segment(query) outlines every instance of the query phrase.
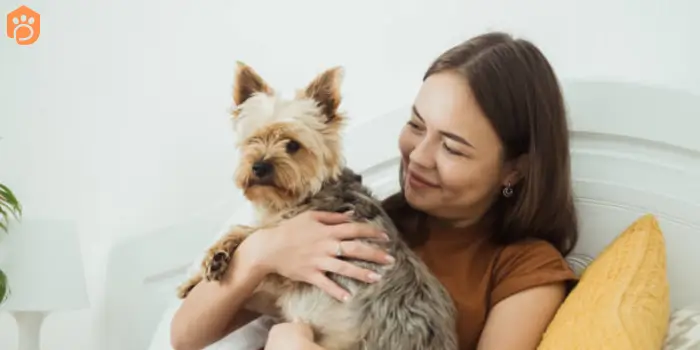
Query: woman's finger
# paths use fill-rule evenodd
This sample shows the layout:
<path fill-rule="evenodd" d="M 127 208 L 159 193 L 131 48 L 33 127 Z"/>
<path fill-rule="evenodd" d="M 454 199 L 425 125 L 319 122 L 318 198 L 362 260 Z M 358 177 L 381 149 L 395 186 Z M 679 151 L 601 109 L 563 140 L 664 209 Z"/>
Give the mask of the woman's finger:
<path fill-rule="evenodd" d="M 350 296 L 349 292 L 342 288 L 337 284 L 329 279 L 324 273 L 318 272 L 311 277 L 307 282 L 316 286 L 324 291 L 333 297 L 339 300 L 344 302 L 349 300 Z"/>
<path fill-rule="evenodd" d="M 382 278 L 377 272 L 362 268 L 351 263 L 337 259 L 329 258 L 324 260 L 318 268 L 324 271 L 330 272 L 347 277 L 367 283 L 373 283 L 378 281 Z"/>
<path fill-rule="evenodd" d="M 395 260 L 391 255 L 381 248 L 359 241 L 334 241 L 329 246 L 329 250 L 332 255 L 337 256 L 339 252 L 342 257 L 343 257 L 382 264 L 392 264 Z"/>
<path fill-rule="evenodd" d="M 310 211 L 309 214 L 313 219 L 321 223 L 328 225 L 335 225 L 344 223 L 348 223 L 350 220 L 350 215 L 345 213 L 341 213 L 318 211 Z"/>
<path fill-rule="evenodd" d="M 389 239 L 388 235 L 380 229 L 372 225 L 360 223 L 347 223 L 345 224 L 341 224 L 333 227 L 331 232 L 334 237 L 340 240 L 343 240 L 359 238 L 374 238 L 388 241 Z"/>

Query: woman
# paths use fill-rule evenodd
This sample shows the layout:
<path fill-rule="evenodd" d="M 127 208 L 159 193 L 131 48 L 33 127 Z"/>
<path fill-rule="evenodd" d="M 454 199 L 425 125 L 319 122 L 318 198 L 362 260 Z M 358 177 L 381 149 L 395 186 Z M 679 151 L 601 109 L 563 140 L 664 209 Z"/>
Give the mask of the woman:
<path fill-rule="evenodd" d="M 386 200 L 384 205 L 402 234 L 451 294 L 459 311 L 458 328 L 461 349 L 535 349 L 546 327 L 565 297 L 567 284 L 576 279 L 563 257 L 571 251 L 577 240 L 577 226 L 571 188 L 567 124 L 563 99 L 555 74 L 543 54 L 531 43 L 500 33 L 489 33 L 472 39 L 445 52 L 428 69 L 410 115 L 398 141 L 402 157 L 400 176 L 402 191 Z M 236 251 L 234 265 L 224 283 L 202 283 L 193 290 L 172 321 L 172 340 L 176 349 L 198 349 L 217 340 L 259 314 L 241 309 L 241 305 L 265 275 L 274 273 L 316 285 L 341 300 L 347 293 L 323 275 L 326 270 L 373 283 L 369 272 L 334 258 L 339 240 L 382 234 L 362 225 L 349 223 L 343 214 L 308 213 L 289 220 L 277 228 L 255 233 Z M 380 262 L 388 260 L 384 252 L 353 242 L 345 242 L 342 249 L 347 257 Z M 271 332 L 268 349 L 273 350 L 278 338 L 290 339 L 290 334 L 297 334 L 298 348 L 314 349 L 313 342 L 303 346 L 305 326 L 279 325 Z M 290 240 L 279 231 L 305 231 Z"/>

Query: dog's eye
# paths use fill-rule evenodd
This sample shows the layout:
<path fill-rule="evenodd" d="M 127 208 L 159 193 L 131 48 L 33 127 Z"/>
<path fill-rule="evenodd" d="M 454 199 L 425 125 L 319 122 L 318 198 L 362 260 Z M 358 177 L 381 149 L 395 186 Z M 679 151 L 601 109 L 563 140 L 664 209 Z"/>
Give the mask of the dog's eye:
<path fill-rule="evenodd" d="M 291 140 L 286 144 L 286 151 L 291 154 L 295 153 L 299 150 L 301 146 L 300 145 L 297 141 Z"/>

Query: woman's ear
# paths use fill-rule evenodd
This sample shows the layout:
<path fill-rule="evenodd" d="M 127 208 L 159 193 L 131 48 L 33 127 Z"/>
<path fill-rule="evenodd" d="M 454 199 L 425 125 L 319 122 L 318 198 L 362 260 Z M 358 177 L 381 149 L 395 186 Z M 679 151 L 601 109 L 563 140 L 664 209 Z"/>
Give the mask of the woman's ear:
<path fill-rule="evenodd" d="M 528 171 L 529 165 L 529 158 L 527 154 L 524 154 L 508 162 L 502 180 L 502 187 L 514 186 L 520 182 L 524 178 Z"/>

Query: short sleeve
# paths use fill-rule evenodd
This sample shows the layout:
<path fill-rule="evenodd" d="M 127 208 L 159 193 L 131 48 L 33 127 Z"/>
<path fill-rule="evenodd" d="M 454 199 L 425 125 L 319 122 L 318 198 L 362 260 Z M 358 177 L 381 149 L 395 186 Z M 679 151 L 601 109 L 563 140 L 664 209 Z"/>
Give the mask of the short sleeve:
<path fill-rule="evenodd" d="M 547 242 L 538 240 L 512 244 L 504 247 L 497 258 L 493 267 L 492 284 L 489 307 L 492 307 L 505 298 L 527 289 L 552 283 L 572 281 L 576 280 L 576 276 L 559 251 Z"/>

